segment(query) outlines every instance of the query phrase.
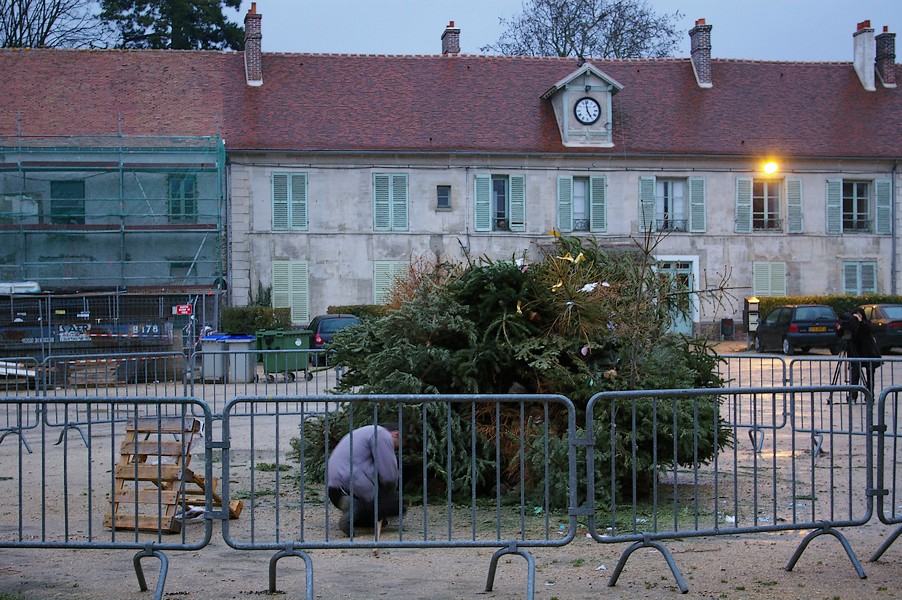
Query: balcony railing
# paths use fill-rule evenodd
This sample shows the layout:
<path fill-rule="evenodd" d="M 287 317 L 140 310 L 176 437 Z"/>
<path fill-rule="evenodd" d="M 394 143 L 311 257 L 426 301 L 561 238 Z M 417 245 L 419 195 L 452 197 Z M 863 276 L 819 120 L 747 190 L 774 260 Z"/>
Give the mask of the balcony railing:
<path fill-rule="evenodd" d="M 753 229 L 756 231 L 783 231 L 783 220 L 778 218 L 769 218 L 765 219 L 761 218 L 755 218 L 753 221 Z"/>
<path fill-rule="evenodd" d="M 666 218 L 664 219 L 656 219 L 655 226 L 657 231 L 683 232 L 687 231 L 687 219 L 678 219 Z"/>

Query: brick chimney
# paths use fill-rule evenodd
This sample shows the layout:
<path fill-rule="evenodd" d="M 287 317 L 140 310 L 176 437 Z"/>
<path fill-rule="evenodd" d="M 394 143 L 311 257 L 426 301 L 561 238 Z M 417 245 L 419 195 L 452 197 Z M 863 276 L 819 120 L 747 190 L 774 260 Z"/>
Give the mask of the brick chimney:
<path fill-rule="evenodd" d="M 884 87 L 891 88 L 896 88 L 895 59 L 895 33 L 888 33 L 888 27 L 884 26 L 882 33 L 876 36 L 876 73 Z"/>
<path fill-rule="evenodd" d="M 702 88 L 713 88 L 711 68 L 711 34 L 712 26 L 705 23 L 705 19 L 697 19 L 694 28 L 689 31 L 691 43 L 691 61 L 698 85 Z"/>
<path fill-rule="evenodd" d="M 856 32 L 853 35 L 853 66 L 865 90 L 870 91 L 875 91 L 875 60 L 876 56 L 874 30 L 871 26 L 869 19 L 858 23 Z"/>
<path fill-rule="evenodd" d="M 246 82 L 248 86 L 262 86 L 263 82 L 262 67 L 262 54 L 261 50 L 262 38 L 262 15 L 256 13 L 256 2 L 252 2 L 251 7 L 244 19 L 245 27 L 245 43 L 244 56 L 246 76 Z"/>
<path fill-rule="evenodd" d="M 454 21 L 450 21 L 441 37 L 442 43 L 442 54 L 444 55 L 460 53 L 460 29 L 454 27 Z"/>

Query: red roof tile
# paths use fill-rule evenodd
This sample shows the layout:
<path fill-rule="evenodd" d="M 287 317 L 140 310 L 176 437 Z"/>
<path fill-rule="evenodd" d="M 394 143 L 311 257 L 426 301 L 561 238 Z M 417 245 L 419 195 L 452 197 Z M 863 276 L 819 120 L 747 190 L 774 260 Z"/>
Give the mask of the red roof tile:
<path fill-rule="evenodd" d="M 116 134 L 119 115 L 125 135 L 223 135 L 228 150 L 324 152 L 357 152 L 594 153 L 616 157 L 635 154 L 756 156 L 767 154 L 816 157 L 897 158 L 902 154 L 902 87 L 866 92 L 849 63 L 813 63 L 712 60 L 713 89 L 698 88 L 689 59 L 592 60 L 592 64 L 625 86 L 614 98 L 614 147 L 608 150 L 563 148 L 550 102 L 540 98 L 546 90 L 578 67 L 573 59 L 465 55 L 421 56 L 294 54 L 263 53 L 263 86 L 246 86 L 242 53 L 201 51 L 124 51 L 0 50 L 0 68 L 5 80 L 4 100 L 0 101 L 0 135 L 16 135 L 20 116 L 23 135 Z"/>

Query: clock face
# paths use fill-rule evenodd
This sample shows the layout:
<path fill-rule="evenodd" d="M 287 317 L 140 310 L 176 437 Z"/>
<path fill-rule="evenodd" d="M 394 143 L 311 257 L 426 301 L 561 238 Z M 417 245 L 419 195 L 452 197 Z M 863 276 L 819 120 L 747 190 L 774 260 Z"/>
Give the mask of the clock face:
<path fill-rule="evenodd" d="M 584 97 L 577 101 L 574 107 L 574 113 L 578 121 L 583 124 L 587 125 L 595 123 L 600 118 L 600 106 L 596 100 L 590 97 Z"/>

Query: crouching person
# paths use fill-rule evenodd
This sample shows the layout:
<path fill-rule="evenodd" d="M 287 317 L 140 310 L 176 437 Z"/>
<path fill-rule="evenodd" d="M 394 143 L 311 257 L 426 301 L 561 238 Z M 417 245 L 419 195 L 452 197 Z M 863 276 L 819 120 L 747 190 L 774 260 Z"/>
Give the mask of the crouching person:
<path fill-rule="evenodd" d="M 377 520 L 376 509 L 378 503 L 378 518 L 384 526 L 388 518 L 399 515 L 398 485 L 399 479 L 399 469 L 396 452 L 399 446 L 399 429 L 397 424 L 386 423 L 382 425 L 369 425 L 358 428 L 343 437 L 331 453 L 328 463 L 328 494 L 333 505 L 342 511 L 339 526 L 343 533 L 350 536 L 351 524 L 356 528 L 374 528 Z"/>

